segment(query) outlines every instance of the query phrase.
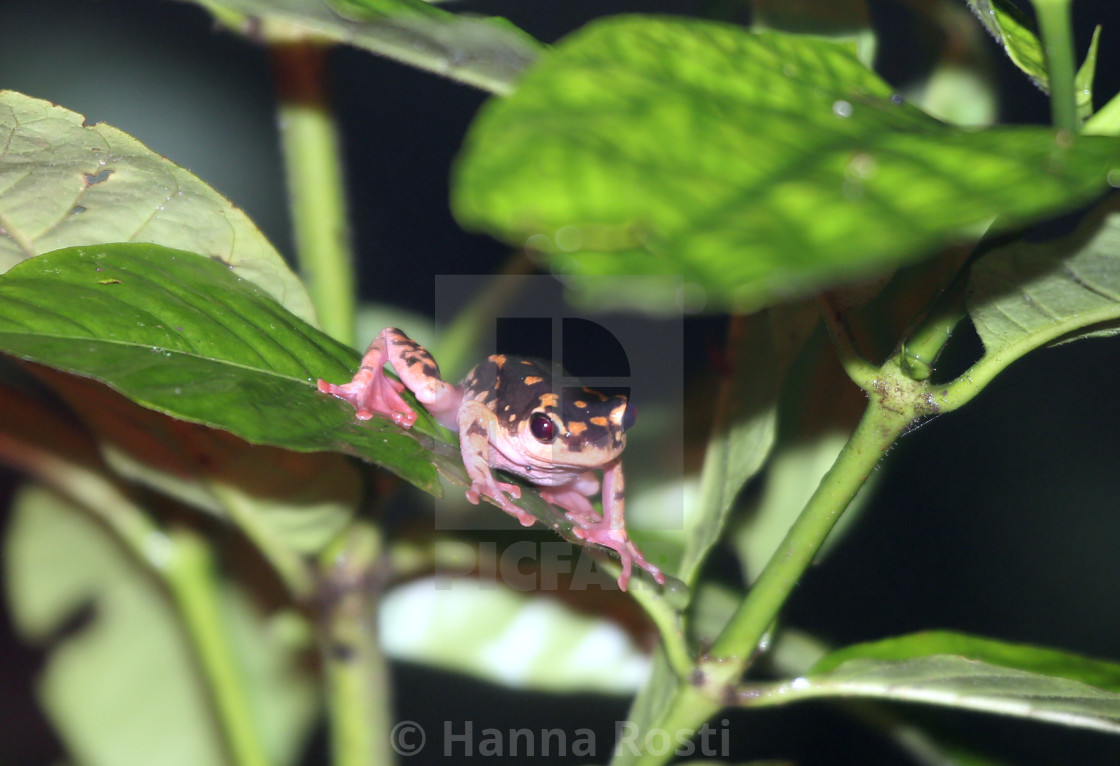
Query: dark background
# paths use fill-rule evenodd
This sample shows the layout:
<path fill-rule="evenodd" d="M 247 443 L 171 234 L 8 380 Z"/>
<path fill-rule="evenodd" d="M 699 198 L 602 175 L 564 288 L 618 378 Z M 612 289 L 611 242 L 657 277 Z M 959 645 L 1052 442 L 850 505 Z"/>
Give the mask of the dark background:
<path fill-rule="evenodd" d="M 963 411 L 935 420 L 903 438 L 886 462 L 878 495 L 839 547 L 804 579 L 785 612 L 789 622 L 838 644 L 930 628 L 952 629 L 1120 660 L 1120 395 L 1120 340 L 1093 340 L 1037 353 L 1014 365 Z M 212 26 L 206 14 L 192 5 L 151 0 L 3 0 L 0 4 L 0 86 L 47 99 L 120 128 L 199 175 L 248 212 L 283 253 L 292 252 L 264 51 Z M 484 93 L 359 52 L 339 49 L 335 57 L 335 88 L 344 134 L 363 297 L 431 313 L 434 275 L 487 273 L 506 257 L 503 246 L 457 229 L 448 212 L 446 179 L 452 158 Z M 398 667 L 398 716 L 423 722 L 462 718 L 465 710 L 494 719 L 478 726 L 591 726 L 605 739 L 628 705 L 624 700 L 588 699 L 576 720 L 558 723 L 555 710 L 572 706 L 544 695 L 517 694 L 419 668 Z M 797 758 L 801 763 L 907 763 L 886 743 L 823 705 L 803 705 L 782 711 L 728 716 L 740 724 L 732 741 L 743 757 Z M 939 723 L 987 744 L 1011 764 L 1120 764 L 1120 739 L 987 715 L 929 712 Z M 0 609 L 0 761 L 7 764 L 46 764 L 59 751 L 31 698 L 31 685 L 38 657 L 17 643 Z M 710 12 L 705 3 L 563 1 L 558 3 L 469 5 L 470 10 L 503 15 L 544 41 L 553 41 L 598 15 L 627 11 Z M 905 83 L 932 37 L 907 7 L 880 1 L 873 6 L 881 33 L 879 69 L 897 86 Z M 1097 88 L 1099 103 L 1120 88 L 1117 15 L 1113 0 L 1078 0 L 1078 50 L 1086 46 L 1093 21 L 1106 22 Z M 1003 91 L 1002 117 L 1011 122 L 1047 122 L 1046 99 L 990 47 Z M 686 327 L 686 362 L 699 365 L 720 323 L 710 320 Z M 0 493 L 8 494 L 15 477 L 0 473 Z"/>

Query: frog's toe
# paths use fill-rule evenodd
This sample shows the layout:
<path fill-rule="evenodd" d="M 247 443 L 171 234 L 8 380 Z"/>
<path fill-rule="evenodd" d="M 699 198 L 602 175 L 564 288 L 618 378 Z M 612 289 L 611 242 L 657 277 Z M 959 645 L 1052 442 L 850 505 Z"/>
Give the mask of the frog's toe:
<path fill-rule="evenodd" d="M 612 550 L 619 556 L 622 571 L 618 579 L 620 590 L 626 591 L 635 563 L 639 568 L 647 570 L 658 584 L 665 584 L 665 576 L 659 569 L 646 560 L 639 550 L 629 538 L 625 530 L 611 528 L 601 525 L 582 526 L 573 528 L 574 535 L 587 542 L 597 544 Z"/>
<path fill-rule="evenodd" d="M 354 377 L 350 382 L 339 385 L 329 383 L 319 378 L 317 385 L 320 392 L 332 395 L 351 404 L 356 409 L 356 417 L 360 420 L 369 420 L 375 415 L 387 417 L 400 427 L 409 428 L 416 422 L 417 415 L 401 396 L 400 392 L 403 388 L 399 381 L 363 368 Z"/>

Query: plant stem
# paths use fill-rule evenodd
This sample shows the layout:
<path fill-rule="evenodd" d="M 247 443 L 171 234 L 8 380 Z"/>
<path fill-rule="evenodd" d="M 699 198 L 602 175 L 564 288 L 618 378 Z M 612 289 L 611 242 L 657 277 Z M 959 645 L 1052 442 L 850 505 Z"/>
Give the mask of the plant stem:
<path fill-rule="evenodd" d="M 327 550 L 322 559 L 328 571 L 327 587 L 333 591 L 324 594 L 325 604 L 322 625 L 322 645 L 331 733 L 332 763 L 336 766 L 368 766 L 372 764 L 390 764 L 396 761 L 390 737 L 391 718 L 389 673 L 386 661 L 378 644 L 373 575 L 382 550 L 381 534 L 373 525 L 359 521 L 350 528 L 339 549 Z"/>
<path fill-rule="evenodd" d="M 709 654 L 716 660 L 735 658 L 743 665 L 755 650 L 802 574 L 812 562 L 833 527 L 886 451 L 918 415 L 915 406 L 904 397 L 882 391 L 872 395 L 872 401 L 835 463 L 824 478 L 712 648 Z"/>
<path fill-rule="evenodd" d="M 839 360 L 849 378 L 866 392 L 870 390 L 878 374 L 878 369 L 861 356 L 856 347 L 850 331 L 840 311 L 828 295 L 822 294 L 819 298 L 822 314 L 837 351 Z"/>
<path fill-rule="evenodd" d="M 1032 0 L 1038 20 L 1046 59 L 1050 88 L 1052 123 L 1057 128 L 1077 132 L 1080 127 L 1077 111 L 1075 87 L 1075 71 L 1071 22 L 1070 0 Z"/>
<path fill-rule="evenodd" d="M 929 312 L 910 336 L 902 343 L 899 354 L 900 369 L 912 380 L 926 380 L 932 375 L 934 364 L 956 327 L 966 317 L 965 299 L 968 270 L 962 270 L 946 290 L 935 298 Z"/>
<path fill-rule="evenodd" d="M 326 81 L 327 47 L 310 43 L 274 44 L 270 57 L 278 101 L 278 122 L 286 171 L 294 235 L 299 262 L 324 331 L 346 344 L 353 345 L 355 330 L 355 280 L 348 234 L 345 192 L 337 127 L 328 99 Z"/>
<path fill-rule="evenodd" d="M 232 762 L 238 766 L 267 766 L 270 762 L 265 750 L 261 733 L 252 714 L 252 707 L 246 692 L 248 687 L 223 626 L 222 611 L 209 543 L 191 529 L 179 528 L 171 532 L 172 553 L 163 575 L 181 614 L 214 703 L 219 725 L 230 750 Z"/>

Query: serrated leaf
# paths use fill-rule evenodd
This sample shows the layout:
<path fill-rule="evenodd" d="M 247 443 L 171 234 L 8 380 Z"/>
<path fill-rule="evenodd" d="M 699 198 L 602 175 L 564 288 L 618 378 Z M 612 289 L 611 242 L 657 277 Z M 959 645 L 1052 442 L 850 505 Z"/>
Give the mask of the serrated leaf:
<path fill-rule="evenodd" d="M 0 351 L 67 372 L 100 380 L 139 404 L 176 418 L 225 430 L 250 442 L 300 451 L 346 450 L 385 467 L 429 493 L 440 492 L 430 448 L 454 453 L 449 444 L 432 437 L 437 431 L 423 420 L 417 426 L 418 434 L 407 433 L 381 418 L 358 424 L 349 405 L 318 393 L 314 379 L 347 380 L 357 365 L 358 354 L 293 316 L 256 286 L 235 276 L 222 262 L 145 243 L 66 249 L 27 260 L 0 277 Z"/>
<path fill-rule="evenodd" d="M 315 315 L 304 286 L 248 217 L 204 182 L 121 131 L 104 124 L 85 125 L 83 115 L 13 91 L 0 91 L 0 272 L 24 259 L 61 248 L 119 242 L 147 242 L 209 255 L 229 265 L 236 273 L 258 285 L 295 315 L 313 324 Z"/>
<path fill-rule="evenodd" d="M 5 579 L 12 618 L 25 640 L 50 647 L 37 686 L 41 702 L 71 753 L 83 764 L 121 766 L 225 764 L 230 762 L 213 720 L 208 696 L 200 685 L 193 654 L 164 589 L 98 523 L 60 497 L 39 487 L 22 490 L 4 543 Z M 254 705 L 253 715 L 264 733 L 271 764 L 295 763 L 316 713 L 315 685 L 306 667 L 276 637 L 245 593 L 230 587 L 224 592 L 229 618 L 245 641 L 237 646 L 250 682 L 246 687 Z M 69 624 L 71 628 L 56 642 L 50 639 Z"/>
<path fill-rule="evenodd" d="M 1066 341 L 1103 333 L 1112 334 L 1120 314 L 1120 196 L 1114 195 L 1095 209 L 1070 237 L 1048 242 L 1017 242 L 983 256 L 973 267 L 968 286 L 968 310 L 987 353 L 1004 366 L 1030 351 L 1058 340 Z"/>
<path fill-rule="evenodd" d="M 1028 17 L 1012 4 L 1003 0 L 968 0 L 968 4 L 986 29 L 1004 50 L 1010 60 L 1040 88 L 1048 93 L 1049 87 L 1045 53 Z"/>
<path fill-rule="evenodd" d="M 524 76 L 512 97 L 489 101 L 472 127 L 454 176 L 454 209 L 462 224 L 545 253 L 555 271 L 574 274 L 678 274 L 702 287 L 714 303 L 747 309 L 916 260 L 940 245 L 975 236 L 999 216 L 1001 226 L 1023 223 L 1082 203 L 1106 188 L 1109 170 L 1120 164 L 1120 142 L 1024 127 L 971 131 L 944 125 L 893 97 L 892 88 L 860 64 L 847 46 L 809 38 L 749 32 L 734 26 L 694 20 L 620 17 L 594 22 L 567 39 Z"/>
<path fill-rule="evenodd" d="M 1078 681 L 1115 692 L 1120 692 L 1120 663 L 1092 659 L 1068 652 L 1030 645 L 1006 642 L 949 631 L 926 631 L 917 633 L 849 646 L 831 652 L 816 663 L 812 669 L 812 674 L 829 672 L 847 662 L 857 659 L 905 660 L 933 655 L 954 655 L 995 665 Z"/>
<path fill-rule="evenodd" d="M 1045 52 L 1029 18 L 1013 5 L 1003 0 L 968 0 L 968 4 L 987 30 L 1004 50 L 1010 60 L 1044 92 L 1049 93 L 1050 87 Z M 1078 71 L 1075 78 L 1078 113 L 1082 120 L 1092 114 L 1092 92 L 1100 30 L 1098 25 L 1094 32 L 1086 57 Z"/>
<path fill-rule="evenodd" d="M 934 655 L 904 660 L 855 659 L 842 663 L 829 672 L 809 675 L 778 684 L 766 684 L 755 688 L 742 700 L 745 706 L 766 706 L 827 697 L 863 697 L 905 702 L 916 702 L 1011 716 L 1111 732 L 1120 732 L 1120 694 L 1073 680 L 1005 667 L 952 655 Z"/>
<path fill-rule="evenodd" d="M 649 674 L 649 660 L 622 627 L 601 617 L 579 614 L 557 601 L 532 597 L 472 579 L 441 578 L 418 580 L 392 590 L 382 602 L 379 614 L 381 644 L 390 657 L 462 672 L 512 687 L 560 693 L 587 692 L 614 694 L 632 694 Z"/>
<path fill-rule="evenodd" d="M 246 24 L 250 18 L 257 33 L 280 42 L 299 37 L 350 44 L 428 71 L 494 92 L 509 92 L 518 76 L 539 54 L 542 46 L 536 40 L 504 19 L 452 14 L 417 0 L 335 0 L 334 5 L 315 0 L 193 0 L 198 2 L 228 22 L 231 15 L 240 15 Z"/>

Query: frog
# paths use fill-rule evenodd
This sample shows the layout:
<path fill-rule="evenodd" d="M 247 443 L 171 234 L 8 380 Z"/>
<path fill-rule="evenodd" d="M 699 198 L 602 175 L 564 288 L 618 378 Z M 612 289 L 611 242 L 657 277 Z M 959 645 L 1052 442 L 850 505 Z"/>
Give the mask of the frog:
<path fill-rule="evenodd" d="M 528 528 L 538 520 L 512 501 L 521 497 L 521 486 L 494 478 L 497 469 L 529 481 L 545 501 L 562 509 L 578 539 L 610 549 L 618 555 L 622 567 L 618 580 L 619 589 L 626 591 L 635 567 L 645 570 L 658 584 L 665 584 L 665 575 L 647 559 L 630 539 L 625 526 L 625 481 L 620 457 L 626 445 L 626 432 L 636 421 L 636 408 L 625 395 L 607 395 L 590 388 L 556 390 L 552 382 L 562 376 L 562 369 L 536 358 L 496 354 L 475 366 L 457 386 L 444 380 L 432 354 L 398 328 L 386 327 L 370 342 L 351 381 L 339 385 L 318 379 L 317 390 L 350 403 L 360 421 L 382 416 L 405 430 L 414 426 L 418 414 L 401 396 L 406 387 L 439 424 L 459 434 L 461 455 L 470 483 L 465 498 L 476 505 L 485 497 Z M 595 509 L 590 499 L 601 492 L 602 513 Z M 388 375 L 385 365 L 391 365 L 397 377 Z"/>

